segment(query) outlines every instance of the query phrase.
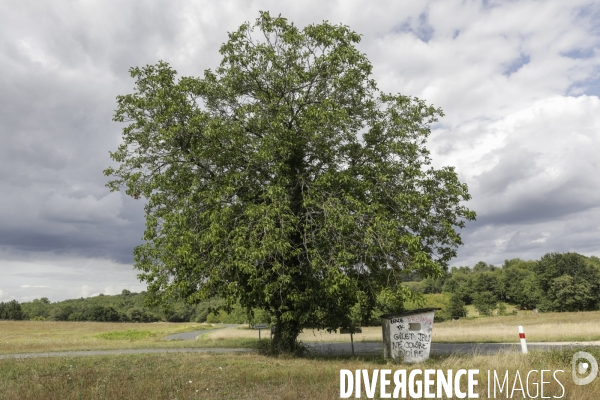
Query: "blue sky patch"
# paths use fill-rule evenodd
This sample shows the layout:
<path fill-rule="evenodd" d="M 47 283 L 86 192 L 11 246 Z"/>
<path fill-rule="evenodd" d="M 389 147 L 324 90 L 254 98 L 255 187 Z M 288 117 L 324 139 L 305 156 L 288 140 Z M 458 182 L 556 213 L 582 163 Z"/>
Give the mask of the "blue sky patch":
<path fill-rule="evenodd" d="M 509 76 L 516 72 L 524 66 L 530 62 L 530 56 L 525 54 L 521 54 L 519 57 L 511 61 L 507 66 L 502 75 Z"/>
<path fill-rule="evenodd" d="M 434 31 L 433 27 L 429 24 L 427 13 L 422 13 L 419 18 L 415 25 L 413 18 L 409 18 L 393 30 L 396 32 L 408 32 L 412 33 L 422 41 L 426 43 L 433 37 Z"/>

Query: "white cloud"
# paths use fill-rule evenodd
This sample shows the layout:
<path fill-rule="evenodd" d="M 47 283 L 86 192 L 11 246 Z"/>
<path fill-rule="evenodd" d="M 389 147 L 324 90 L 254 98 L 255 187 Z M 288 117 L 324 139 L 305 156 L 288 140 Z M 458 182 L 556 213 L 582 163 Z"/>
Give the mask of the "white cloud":
<path fill-rule="evenodd" d="M 573 97 L 557 96 L 535 102 L 530 106 L 497 122 L 480 126 L 484 135 L 496 136 L 489 142 L 494 144 L 483 153 L 476 146 L 470 151 L 461 150 L 462 170 L 471 172 L 471 176 L 465 176 L 473 191 L 474 205 L 482 216 L 516 213 L 527 207 L 549 207 L 547 218 L 555 218 L 566 213 L 580 211 L 597 206 L 600 202 L 600 176 L 597 172 L 599 165 L 596 155 L 600 150 L 600 98 L 587 96 Z"/>
<path fill-rule="evenodd" d="M 600 53 L 583 60 L 565 56 L 569 49 L 598 47 L 598 35 L 591 35 L 589 21 L 576 14 L 579 4 L 572 2 L 546 2 L 542 8 L 539 2 L 528 1 L 505 3 L 489 10 L 476 2 L 443 1 L 430 3 L 429 8 L 429 20 L 436 32 L 427 44 L 410 32 L 390 32 L 375 40 L 375 49 L 367 52 L 374 55 L 375 73 L 381 76 L 386 89 L 418 96 L 444 109 L 448 113 L 443 123 L 453 126 L 474 119 L 498 118 L 519 110 L 537 100 L 550 96 L 564 94 L 574 82 L 594 74 L 600 64 Z M 508 76 L 507 69 L 525 54 L 530 61 Z"/>
<path fill-rule="evenodd" d="M 144 290 L 146 286 L 137 280 L 137 271 L 129 264 L 122 264 L 107 259 L 76 256 L 71 254 L 40 253 L 32 254 L 26 254 L 7 251 L 0 251 L 0 268 L 2 272 L 2 289 L 10 292 L 13 297 L 20 301 L 30 301 L 36 298 L 47 297 L 52 301 L 58 301 L 70 298 L 88 297 L 97 295 L 101 293 L 110 294 L 119 294 L 124 288 L 137 293 Z"/>
<path fill-rule="evenodd" d="M 0 289 L 0 302 L 4 302 L 13 300 L 15 298 L 11 296 L 6 292 Z"/>
<path fill-rule="evenodd" d="M 481 260 L 497 263 L 507 258 L 538 258 L 546 252 L 559 251 L 575 251 L 590 255 L 598 253 L 597 235 L 600 218 L 600 164 L 596 156 L 600 151 L 600 98 L 593 96 L 555 96 L 535 102 L 529 106 L 494 122 L 480 122 L 477 127 L 485 141 L 485 146 L 476 145 L 451 151 L 440 157 L 447 161 L 453 161 L 469 186 L 473 199 L 469 205 L 478 212 L 478 223 L 465 232 L 465 244 L 456 263 L 472 263 Z"/>
<path fill-rule="evenodd" d="M 88 285 L 83 285 L 81 288 L 80 297 L 89 297 L 95 295 L 97 295 L 97 293 L 94 294 L 94 289 L 92 286 Z"/>

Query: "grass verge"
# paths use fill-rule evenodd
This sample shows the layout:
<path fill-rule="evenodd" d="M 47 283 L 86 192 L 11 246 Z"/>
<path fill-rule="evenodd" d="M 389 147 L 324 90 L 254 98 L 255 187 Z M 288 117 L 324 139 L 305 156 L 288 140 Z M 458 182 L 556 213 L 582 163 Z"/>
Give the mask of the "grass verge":
<path fill-rule="evenodd" d="M 0 362 L 0 397 L 7 400 L 54 399 L 244 399 L 338 399 L 340 395 L 340 369 L 369 369 L 439 369 L 444 370 L 479 369 L 477 390 L 480 398 L 487 398 L 487 370 L 494 371 L 503 376 L 508 370 L 511 386 L 517 370 L 523 378 L 532 370 L 564 370 L 556 374 L 564 389 L 550 377 L 550 383 L 545 385 L 544 396 L 556 396 L 564 399 L 595 400 L 600 392 L 600 378 L 585 386 L 576 386 L 572 380 L 570 363 L 574 350 L 569 351 L 533 352 L 526 356 L 516 353 L 502 353 L 492 356 L 477 355 L 437 357 L 416 365 L 395 365 L 378 358 L 273 358 L 252 354 L 156 354 L 107 356 L 72 358 L 73 357 L 5 360 Z M 585 349 L 600 360 L 600 349 Z M 518 390 L 511 398 L 524 398 Z M 531 381 L 529 388 L 533 392 L 535 388 Z M 503 393 L 496 398 L 507 398 Z M 535 379 L 539 385 L 539 374 Z"/>

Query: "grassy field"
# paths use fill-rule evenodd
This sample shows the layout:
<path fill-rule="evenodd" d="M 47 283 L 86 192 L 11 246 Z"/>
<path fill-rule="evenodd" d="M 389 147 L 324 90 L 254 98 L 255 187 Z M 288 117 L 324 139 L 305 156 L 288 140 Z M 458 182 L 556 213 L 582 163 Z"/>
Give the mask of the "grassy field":
<path fill-rule="evenodd" d="M 201 336 L 195 341 L 167 341 L 162 338 L 169 334 L 180 332 L 216 328 L 209 324 L 184 323 L 180 324 L 170 323 L 106 323 L 84 322 L 18 321 L 0 321 L 0 354 L 76 350 L 175 347 L 256 347 L 259 332 L 243 326 L 236 329 L 222 329 Z M 584 342 L 600 340 L 600 312 L 560 313 L 538 314 L 522 312 L 515 316 L 508 316 L 464 319 L 434 324 L 433 342 L 495 342 L 518 343 L 517 325 L 524 325 L 528 342 Z M 313 330 L 307 330 L 299 336 L 302 342 L 350 342 L 350 335 Z M 382 341 L 381 327 L 363 327 L 363 333 L 355 335 L 354 341 Z M 268 337 L 268 331 L 262 331 L 263 337 Z"/>
<path fill-rule="evenodd" d="M 94 322 L 66 322 L 44 321 L 0 321 L 0 354 L 31 352 L 40 352 L 74 350 L 116 349 L 127 348 L 188 347 L 196 344 L 192 341 L 170 341 L 162 340 L 164 336 L 175 333 L 218 328 L 218 325 L 191 323 L 118 323 Z"/>
<path fill-rule="evenodd" d="M 380 358 L 271 358 L 253 354 L 156 354 L 0 360 L 0 399 L 256 399 L 339 399 L 340 369 L 397 369 L 426 368 L 446 370 L 480 369 L 478 390 L 481 398 L 487 398 L 487 370 L 496 371 L 503 376 L 507 369 L 512 383 L 517 369 L 523 377 L 531 370 L 564 370 L 558 375 L 565 388 L 565 399 L 598 399 L 600 391 L 600 378 L 586 386 L 576 386 L 571 379 L 571 359 L 575 349 L 549 352 L 533 352 L 526 356 L 516 353 L 502 353 L 492 356 L 437 356 L 420 365 L 394 365 Z M 175 347 L 255 347 L 258 333 L 244 326 L 220 330 L 200 336 L 196 341 L 164 341 L 164 335 L 192 330 L 215 329 L 212 325 L 159 323 L 142 324 L 122 323 L 3 321 L 0 325 L 0 354 L 70 350 Z M 518 342 L 517 326 L 524 324 L 529 342 L 542 341 L 591 341 L 600 339 L 600 312 L 574 313 L 522 314 L 514 316 L 466 319 L 435 324 L 433 341 L 438 342 Z M 349 335 L 331 334 L 321 331 L 305 331 L 300 338 L 303 342 L 328 341 L 349 341 Z M 369 326 L 354 338 L 358 341 L 381 341 L 381 328 Z M 544 396 L 561 396 L 562 388 L 552 379 Z M 586 349 L 600 361 L 600 347 Z M 513 398 L 521 398 L 518 391 Z"/>
<path fill-rule="evenodd" d="M 521 312 L 515 316 L 505 316 L 469 319 L 463 319 L 456 321 L 448 321 L 434 325 L 434 332 L 433 341 L 438 342 L 518 342 L 517 326 L 524 326 L 528 342 L 573 342 L 600 341 L 600 310 L 592 312 L 556 313 L 544 313 L 536 314 L 532 312 Z"/>
<path fill-rule="evenodd" d="M 565 397 L 561 386 L 550 378 L 552 383 L 545 385 L 544 396 L 555 396 L 565 399 L 596 400 L 600 391 L 600 378 L 586 386 L 577 386 L 572 382 L 570 361 L 573 351 L 564 352 L 531 353 L 527 356 L 515 353 L 503 353 L 493 356 L 454 356 L 433 358 L 422 364 L 408 365 L 395 365 L 378 358 L 314 358 L 310 359 L 272 358 L 251 354 L 230 355 L 226 354 L 163 354 L 106 356 L 71 358 L 16 359 L 0 361 L 0 399 L 9 400 L 46 399 L 50 400 L 89 399 L 301 399 L 338 399 L 340 395 L 340 369 L 356 370 L 361 369 L 431 369 L 480 369 L 477 389 L 481 398 L 487 398 L 487 370 L 495 370 L 502 377 L 507 369 L 512 383 L 517 369 L 523 377 L 531 370 L 564 370 L 556 375 L 565 389 Z M 600 349 L 587 350 L 600 360 Z M 514 398 L 520 398 L 520 392 L 515 392 Z M 536 388 L 531 384 L 532 395 Z"/>
<path fill-rule="evenodd" d="M 459 342 L 463 343 L 478 342 L 519 343 L 518 326 L 524 325 L 528 342 L 577 342 L 600 341 L 600 311 L 594 312 L 566 313 L 552 313 L 536 314 L 532 312 L 522 312 L 515 316 L 507 316 L 463 319 L 456 321 L 448 321 L 434 324 L 432 342 L 443 343 Z M 205 343 L 221 341 L 225 347 L 227 340 L 240 338 L 251 339 L 257 337 L 257 332 L 243 327 L 239 329 L 219 330 L 198 338 L 198 342 Z M 350 342 L 349 335 L 322 331 L 307 330 L 300 335 L 300 340 L 306 342 Z M 381 327 L 362 327 L 362 333 L 354 336 L 354 341 L 382 341 Z"/>

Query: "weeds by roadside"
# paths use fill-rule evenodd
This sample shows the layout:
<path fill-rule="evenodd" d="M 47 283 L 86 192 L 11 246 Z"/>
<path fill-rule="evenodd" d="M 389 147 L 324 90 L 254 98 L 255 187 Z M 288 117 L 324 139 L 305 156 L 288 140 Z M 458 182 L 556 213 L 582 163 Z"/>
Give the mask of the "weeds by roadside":
<path fill-rule="evenodd" d="M 436 356 L 419 365 L 394 364 L 380 357 L 268 357 L 255 354 L 155 354 L 87 357 L 78 358 L 68 357 L 47 359 L 22 359 L 4 360 L 0 362 L 0 398 L 8 400 L 24 400 L 44 398 L 49 400 L 92 399 L 251 399 L 261 398 L 282 399 L 338 399 L 340 394 L 340 369 L 358 370 L 396 369 L 479 369 L 477 390 L 481 398 L 487 398 L 487 371 L 495 371 L 500 375 L 508 374 L 512 382 L 517 370 L 524 376 L 531 370 L 563 370 L 557 374 L 564 389 L 563 399 L 596 400 L 600 389 L 600 378 L 586 386 L 575 386 L 570 376 L 573 349 L 547 352 L 533 352 L 527 356 L 517 353 L 502 353 L 495 355 L 464 355 Z M 555 381 L 545 386 L 544 396 L 560 396 L 563 390 Z M 600 348 L 584 348 L 589 352 L 600 360 Z M 523 398 L 518 391 L 514 398 Z"/>

